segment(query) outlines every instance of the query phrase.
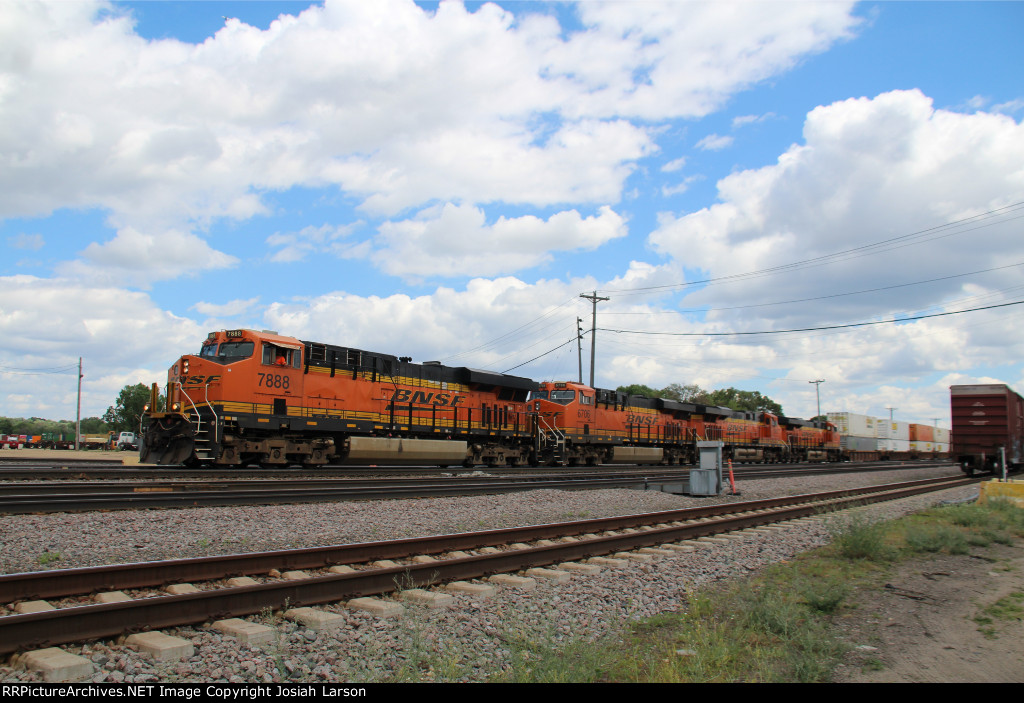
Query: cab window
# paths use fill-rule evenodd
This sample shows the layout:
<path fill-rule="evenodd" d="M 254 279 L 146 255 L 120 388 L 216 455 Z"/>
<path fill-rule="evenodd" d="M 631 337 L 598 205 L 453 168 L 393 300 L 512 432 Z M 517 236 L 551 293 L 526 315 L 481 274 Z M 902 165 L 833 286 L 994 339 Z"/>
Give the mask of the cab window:
<path fill-rule="evenodd" d="M 292 349 L 268 343 L 263 343 L 262 364 L 284 367 L 299 368 L 301 364 L 301 357 L 300 350 Z"/>
<path fill-rule="evenodd" d="M 219 349 L 217 355 L 218 357 L 234 359 L 248 358 L 252 356 L 254 349 L 254 343 L 251 341 L 240 341 L 236 342 L 225 342 L 219 345 Z"/>
<path fill-rule="evenodd" d="M 548 390 L 537 390 L 531 392 L 529 396 L 529 400 L 544 399 L 548 399 Z"/>
<path fill-rule="evenodd" d="M 213 357 L 217 355 L 217 343 L 211 343 L 209 344 L 203 344 L 200 354 L 201 357 Z"/>
<path fill-rule="evenodd" d="M 560 404 L 566 405 L 572 402 L 575 398 L 576 391 L 572 390 L 552 390 L 550 394 L 550 400 Z"/>

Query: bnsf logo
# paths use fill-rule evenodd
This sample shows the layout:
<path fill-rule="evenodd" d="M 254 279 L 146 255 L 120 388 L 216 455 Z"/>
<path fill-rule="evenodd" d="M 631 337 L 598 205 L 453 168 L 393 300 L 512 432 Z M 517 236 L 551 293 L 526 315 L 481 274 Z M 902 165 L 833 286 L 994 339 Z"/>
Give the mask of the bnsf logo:
<path fill-rule="evenodd" d="M 462 404 L 465 400 L 465 396 L 453 396 L 448 393 L 425 393 L 421 391 L 412 391 L 408 389 L 396 389 L 391 400 L 396 403 L 429 404 L 440 406 L 454 407 Z"/>
<path fill-rule="evenodd" d="M 202 375 L 194 375 L 179 379 L 180 384 L 184 386 L 204 386 L 220 380 L 220 375 L 212 375 L 208 376 Z"/>

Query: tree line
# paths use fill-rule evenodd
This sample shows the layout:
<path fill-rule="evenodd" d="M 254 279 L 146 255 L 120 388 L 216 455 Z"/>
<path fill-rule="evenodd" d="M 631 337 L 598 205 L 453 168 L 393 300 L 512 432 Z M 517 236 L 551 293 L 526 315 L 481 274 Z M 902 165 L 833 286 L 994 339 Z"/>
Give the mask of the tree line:
<path fill-rule="evenodd" d="M 623 393 L 704 405 L 727 407 L 736 411 L 767 412 L 777 415 L 784 415 L 782 406 L 770 398 L 756 391 L 745 391 L 731 387 L 708 391 L 695 384 L 683 384 L 673 383 L 660 390 L 653 389 L 643 384 L 635 384 L 624 386 L 619 386 L 616 390 Z"/>
<path fill-rule="evenodd" d="M 124 431 L 139 432 L 143 408 L 149 401 L 149 387 L 140 383 L 133 385 L 126 385 L 119 393 L 114 405 L 110 406 L 102 417 L 90 417 L 81 419 L 81 435 L 96 435 Z M 16 418 L 0 417 L 0 434 L 22 434 L 29 435 L 58 434 L 73 438 L 75 433 L 75 420 L 51 420 L 37 417 L 25 418 Z"/>

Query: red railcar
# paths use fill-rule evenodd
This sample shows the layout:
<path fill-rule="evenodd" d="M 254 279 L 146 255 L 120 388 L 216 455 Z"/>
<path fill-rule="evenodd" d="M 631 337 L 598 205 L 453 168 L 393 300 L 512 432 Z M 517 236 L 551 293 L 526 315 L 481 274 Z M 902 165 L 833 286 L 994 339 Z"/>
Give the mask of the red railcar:
<path fill-rule="evenodd" d="M 951 453 L 966 474 L 971 475 L 976 471 L 994 472 L 1002 468 L 1005 456 L 1006 469 L 1019 468 L 1024 461 L 1024 399 L 1006 385 L 999 384 L 951 385 L 951 412 L 952 418 Z"/>

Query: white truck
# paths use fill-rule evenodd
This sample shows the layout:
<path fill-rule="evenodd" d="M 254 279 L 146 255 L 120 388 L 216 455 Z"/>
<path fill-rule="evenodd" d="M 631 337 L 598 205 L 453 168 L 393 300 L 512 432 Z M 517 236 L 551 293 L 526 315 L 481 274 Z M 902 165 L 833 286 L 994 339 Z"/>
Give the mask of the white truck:
<path fill-rule="evenodd" d="M 121 432 L 116 443 L 117 448 L 121 450 L 138 450 L 139 441 L 137 435 L 132 432 Z"/>

